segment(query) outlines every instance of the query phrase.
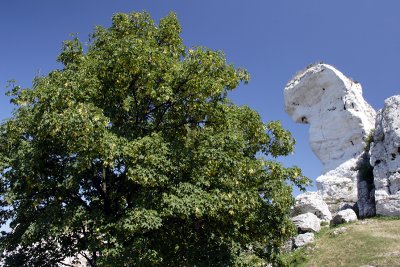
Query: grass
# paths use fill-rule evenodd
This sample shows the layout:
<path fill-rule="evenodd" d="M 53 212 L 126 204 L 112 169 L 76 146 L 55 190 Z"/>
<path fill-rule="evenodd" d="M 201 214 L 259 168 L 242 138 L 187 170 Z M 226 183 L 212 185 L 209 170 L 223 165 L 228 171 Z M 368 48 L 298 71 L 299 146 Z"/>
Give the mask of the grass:
<path fill-rule="evenodd" d="M 308 250 L 310 250 L 310 247 L 306 247 L 308 248 L 301 248 L 296 250 L 291 253 L 285 254 L 282 256 L 282 260 L 286 265 L 290 267 L 299 266 L 305 266 L 305 265 L 309 258 L 309 255 Z"/>
<path fill-rule="evenodd" d="M 297 250 L 289 254 L 284 255 L 283 260 L 290 266 L 330 266 L 334 267 L 339 266 L 353 267 L 368 266 L 374 266 L 385 267 L 400 266 L 400 218 L 379 217 L 355 222 L 351 224 L 339 225 L 339 227 L 347 227 L 347 232 L 332 237 L 332 233 L 336 228 L 324 228 L 321 232 L 317 234 L 316 242 L 308 247 Z"/>

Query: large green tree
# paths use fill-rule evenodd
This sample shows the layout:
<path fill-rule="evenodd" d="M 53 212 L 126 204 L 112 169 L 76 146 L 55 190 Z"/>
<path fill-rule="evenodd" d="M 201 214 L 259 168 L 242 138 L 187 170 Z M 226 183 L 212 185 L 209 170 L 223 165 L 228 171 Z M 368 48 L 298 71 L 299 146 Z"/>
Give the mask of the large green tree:
<path fill-rule="evenodd" d="M 65 257 L 83 256 L 91 266 L 256 266 L 276 261 L 280 246 L 294 231 L 287 214 L 293 202 L 291 183 L 301 187 L 308 182 L 297 168 L 285 168 L 273 158 L 293 152 L 294 141 L 289 132 L 285 131 L 278 122 L 263 123 L 257 113 L 246 106 L 238 107 L 227 98 L 227 93 L 249 79 L 248 71 L 227 64 L 223 53 L 200 47 L 187 50 L 180 37 L 181 28 L 174 14 L 168 15 L 156 25 L 147 13 L 114 14 L 110 28 L 97 27 L 86 47 L 76 38 L 65 42 L 58 58 L 63 67 L 35 79 L 32 88 L 22 89 L 16 86 L 10 91 L 11 100 L 16 106 L 13 116 L 0 126 L 0 223 L 10 222 L 10 231 L 2 234 L 0 247 L 6 266 L 53 266 L 61 263 Z"/>

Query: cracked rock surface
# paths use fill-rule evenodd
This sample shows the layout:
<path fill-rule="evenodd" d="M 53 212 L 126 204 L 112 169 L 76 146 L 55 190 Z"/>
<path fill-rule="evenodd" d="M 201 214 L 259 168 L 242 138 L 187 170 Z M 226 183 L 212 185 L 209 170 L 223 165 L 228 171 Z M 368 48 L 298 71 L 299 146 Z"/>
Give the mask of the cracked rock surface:
<path fill-rule="evenodd" d="M 374 169 L 373 169 L 375 189 L 376 213 L 380 215 L 400 215 L 400 94 L 386 99 L 384 107 L 377 113 L 376 126 L 370 151 L 370 162 Z"/>

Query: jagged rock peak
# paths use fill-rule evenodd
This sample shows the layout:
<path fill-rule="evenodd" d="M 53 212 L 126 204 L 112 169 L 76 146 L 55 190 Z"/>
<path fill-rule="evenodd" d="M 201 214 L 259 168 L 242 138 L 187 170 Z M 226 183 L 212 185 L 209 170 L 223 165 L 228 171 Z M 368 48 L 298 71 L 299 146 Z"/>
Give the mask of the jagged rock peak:
<path fill-rule="evenodd" d="M 370 161 L 371 165 L 375 167 L 373 169 L 375 188 L 376 213 L 380 215 L 400 215 L 400 94 L 386 99 L 383 109 L 378 112 L 376 120 L 376 128 L 373 137 L 373 142 L 371 146 L 370 153 L 371 154 Z"/>
<path fill-rule="evenodd" d="M 357 168 L 357 163 L 364 151 L 366 137 L 373 128 L 375 119 L 375 110 L 362 98 L 362 88 L 360 84 L 348 78 L 332 66 L 320 63 L 308 67 L 293 78 L 286 86 L 284 90 L 285 106 L 285 111 L 295 122 L 309 124 L 309 141 L 313 151 L 323 164 L 322 175 L 317 178 L 317 185 L 320 193 L 326 202 L 334 211 L 341 208 L 345 205 L 353 205 L 358 201 Z"/>

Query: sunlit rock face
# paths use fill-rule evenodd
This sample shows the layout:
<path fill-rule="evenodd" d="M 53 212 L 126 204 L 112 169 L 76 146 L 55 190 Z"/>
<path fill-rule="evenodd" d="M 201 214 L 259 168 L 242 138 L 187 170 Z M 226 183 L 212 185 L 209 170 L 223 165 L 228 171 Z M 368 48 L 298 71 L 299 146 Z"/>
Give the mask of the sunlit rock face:
<path fill-rule="evenodd" d="M 376 126 L 370 151 L 370 163 L 374 167 L 373 171 L 374 175 L 376 207 L 376 213 L 382 215 L 400 215 L 400 95 L 388 98 L 385 102 L 384 108 L 377 113 Z"/>
<path fill-rule="evenodd" d="M 317 178 L 318 191 L 322 196 L 333 212 L 349 205 L 353 206 L 359 200 L 357 178 L 358 174 L 357 165 L 364 150 L 366 137 L 374 126 L 375 116 L 375 110 L 363 99 L 361 85 L 348 78 L 332 66 L 325 64 L 316 64 L 299 73 L 287 85 L 284 90 L 285 104 L 285 109 L 288 114 L 295 122 L 309 124 L 309 141 L 313 151 L 323 164 L 322 175 Z M 363 201 L 357 204 L 364 210 L 363 206 L 373 202 L 366 196 Z M 370 191 L 365 193 L 370 196 Z"/>
<path fill-rule="evenodd" d="M 327 205 L 324 201 L 321 196 L 318 192 L 306 192 L 299 195 L 295 198 L 295 204 L 291 213 L 291 216 L 295 217 L 295 216 L 308 213 L 311 213 L 315 215 L 322 221 L 329 223 L 332 218 L 332 215 Z"/>

